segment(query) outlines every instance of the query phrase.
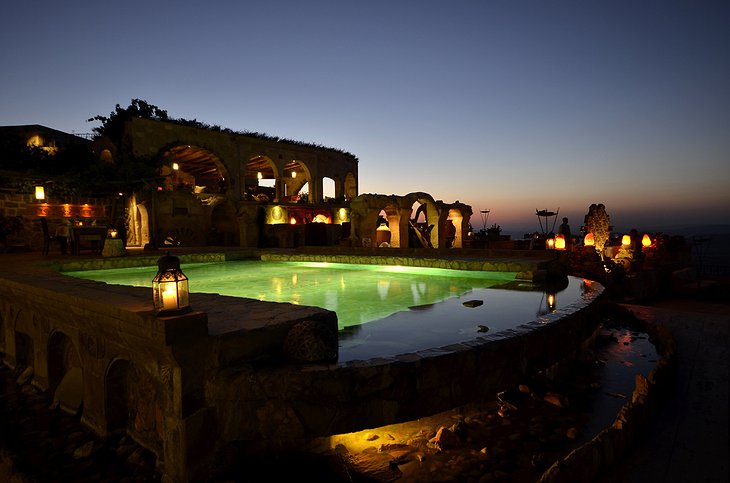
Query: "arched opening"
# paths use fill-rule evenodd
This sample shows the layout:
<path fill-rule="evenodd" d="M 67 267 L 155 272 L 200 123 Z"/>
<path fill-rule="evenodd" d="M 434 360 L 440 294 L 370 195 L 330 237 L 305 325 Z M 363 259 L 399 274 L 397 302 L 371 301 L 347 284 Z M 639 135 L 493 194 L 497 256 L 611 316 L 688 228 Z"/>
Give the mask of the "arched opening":
<path fill-rule="evenodd" d="M 428 217 L 428 207 L 427 203 L 418 200 L 413 203 L 411 213 L 411 217 L 409 225 L 409 247 L 428 248 L 433 248 L 433 243 L 431 239 L 431 234 L 435 224 L 429 224 Z"/>
<path fill-rule="evenodd" d="M 300 201 L 300 196 L 306 193 L 308 196 L 309 190 L 310 171 L 303 162 L 296 160 L 290 160 L 284 166 L 284 170 L 282 178 L 282 201 L 289 202 L 295 202 Z"/>
<path fill-rule="evenodd" d="M 129 408 L 128 404 L 129 398 L 128 384 L 129 378 L 129 361 L 122 359 L 117 359 L 109 365 L 105 378 L 105 417 L 107 424 L 107 430 L 113 434 L 126 432 L 129 415 Z"/>
<path fill-rule="evenodd" d="M 129 225 L 127 233 L 127 246 L 143 246 L 150 242 L 150 222 L 148 210 L 146 205 L 137 203 L 136 196 L 133 195 L 130 199 L 128 207 L 129 217 Z"/>
<path fill-rule="evenodd" d="M 336 198 L 336 188 L 335 179 L 328 177 L 324 177 L 322 180 L 322 187 L 323 201 L 327 202 Z"/>
<path fill-rule="evenodd" d="M 244 172 L 244 199 L 248 200 L 265 201 L 272 201 L 277 197 L 276 188 L 277 171 L 275 164 L 268 156 L 257 155 L 252 157 L 247 161 Z"/>
<path fill-rule="evenodd" d="M 461 248 L 463 245 L 463 214 L 458 210 L 454 209 L 450 209 L 448 213 L 447 221 L 444 234 L 445 234 L 446 248 Z"/>
<path fill-rule="evenodd" d="M 15 332 L 15 361 L 17 367 L 34 367 L 33 358 L 34 350 L 32 338 L 28 335 L 20 332 Z"/>
<path fill-rule="evenodd" d="M 190 145 L 179 145 L 171 148 L 163 154 L 165 161 L 161 174 L 165 177 L 165 188 L 170 189 L 184 189 L 199 193 L 224 193 L 228 185 L 228 173 L 218 156 L 207 150 L 198 146 Z"/>
<path fill-rule="evenodd" d="M 49 389 L 54 390 L 54 403 L 58 403 L 61 409 L 71 414 L 78 414 L 83 404 L 83 374 L 78 353 L 71 339 L 60 331 L 55 331 L 50 335 L 48 346 L 48 365 Z M 93 345 L 94 339 L 90 337 L 90 344 Z"/>
<path fill-rule="evenodd" d="M 381 209 L 378 213 L 375 225 L 375 238 L 376 242 L 375 246 L 380 247 L 400 247 L 400 214 L 397 207 L 389 203 Z"/>

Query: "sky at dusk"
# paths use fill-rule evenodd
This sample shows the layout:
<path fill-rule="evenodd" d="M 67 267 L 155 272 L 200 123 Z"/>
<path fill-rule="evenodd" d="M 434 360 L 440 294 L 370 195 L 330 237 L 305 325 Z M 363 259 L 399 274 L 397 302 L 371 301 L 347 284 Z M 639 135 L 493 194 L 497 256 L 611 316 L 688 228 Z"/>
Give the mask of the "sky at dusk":
<path fill-rule="evenodd" d="M 673 225 L 730 224 L 730 1 L 331 1 L 67 2 L 25 0 L 3 6 L 0 40 L 0 125 L 40 124 L 67 132 L 87 133 L 100 124 L 86 119 L 109 113 L 137 97 L 168 111 L 170 117 L 192 119 L 238 131 L 253 131 L 341 149 L 359 158 L 359 193 L 404 194 L 420 190 L 448 203 L 458 201 L 473 206 L 473 228 L 483 228 L 479 210 L 490 209 L 489 225 L 497 222 L 507 234 L 539 230 L 535 209 L 548 209 L 569 217 L 575 232 L 592 203 L 603 203 L 616 228 L 647 230 Z"/>

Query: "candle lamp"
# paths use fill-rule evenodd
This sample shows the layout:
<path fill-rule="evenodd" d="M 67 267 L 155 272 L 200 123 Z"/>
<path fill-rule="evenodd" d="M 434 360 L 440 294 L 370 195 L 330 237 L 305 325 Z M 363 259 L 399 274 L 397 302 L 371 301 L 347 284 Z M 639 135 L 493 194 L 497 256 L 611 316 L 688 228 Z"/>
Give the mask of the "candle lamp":
<path fill-rule="evenodd" d="M 158 259 L 158 271 L 152 282 L 154 309 L 157 311 L 156 316 L 164 316 L 181 315 L 193 311 L 189 305 L 189 299 L 188 278 L 182 271 L 180 267 L 180 261 L 178 257 L 172 255 L 168 254 L 163 256 Z"/>

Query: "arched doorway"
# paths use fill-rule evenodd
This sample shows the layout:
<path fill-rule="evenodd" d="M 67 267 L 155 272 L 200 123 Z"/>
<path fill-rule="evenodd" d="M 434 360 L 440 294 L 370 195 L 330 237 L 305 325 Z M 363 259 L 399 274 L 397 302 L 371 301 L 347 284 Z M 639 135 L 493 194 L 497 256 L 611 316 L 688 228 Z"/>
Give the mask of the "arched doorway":
<path fill-rule="evenodd" d="M 110 364 L 105 375 L 105 417 L 107 424 L 107 429 L 109 433 L 122 433 L 126 432 L 129 415 L 129 408 L 128 404 L 129 398 L 128 384 L 129 378 L 129 361 L 122 359 L 116 359 Z"/>
<path fill-rule="evenodd" d="M 58 404 L 61 409 L 71 414 L 77 414 L 81 409 L 83 402 L 83 373 L 81 367 L 80 358 L 77 350 L 70 338 L 62 332 L 54 331 L 49 338 L 48 347 L 48 367 L 49 389 L 54 390 L 54 404 Z"/>

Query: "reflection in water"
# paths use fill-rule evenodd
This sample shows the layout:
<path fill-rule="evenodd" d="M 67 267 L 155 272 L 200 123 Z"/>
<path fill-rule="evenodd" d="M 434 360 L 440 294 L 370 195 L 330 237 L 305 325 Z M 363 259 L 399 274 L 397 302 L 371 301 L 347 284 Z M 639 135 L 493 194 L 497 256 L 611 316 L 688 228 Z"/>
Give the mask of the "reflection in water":
<path fill-rule="evenodd" d="M 580 299 L 582 292 L 591 288 L 582 285 L 580 280 L 568 277 L 557 286 L 543 287 L 527 282 L 514 280 L 515 274 L 510 272 L 478 272 L 410 267 L 289 262 L 235 261 L 222 263 L 190 264 L 185 266 L 191 292 L 203 292 L 320 307 L 337 312 L 340 330 L 340 361 L 368 357 L 374 354 L 386 356 L 471 340 L 483 334 L 485 326 L 491 334 L 535 320 L 535 306 L 548 313 L 558 310 L 558 298 L 565 307 Z M 66 273 L 71 276 L 127 285 L 150 286 L 155 272 L 155 267 L 130 268 Z"/>

